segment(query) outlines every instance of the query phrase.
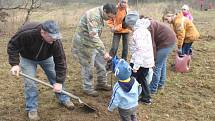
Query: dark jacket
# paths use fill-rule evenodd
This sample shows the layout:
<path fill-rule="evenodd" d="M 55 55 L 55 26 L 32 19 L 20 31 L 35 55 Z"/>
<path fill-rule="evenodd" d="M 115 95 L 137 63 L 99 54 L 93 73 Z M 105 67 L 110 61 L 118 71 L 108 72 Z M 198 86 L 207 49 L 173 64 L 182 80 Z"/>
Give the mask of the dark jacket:
<path fill-rule="evenodd" d="M 23 25 L 19 30 L 11 39 L 8 44 L 7 53 L 8 51 L 9 59 L 10 66 L 19 65 L 20 61 L 19 58 L 19 54 L 23 57 L 32 60 L 37 61 L 41 61 L 53 56 L 55 65 L 56 77 L 56 82 L 59 83 L 63 83 L 65 79 L 66 75 L 67 66 L 66 63 L 66 59 L 61 40 L 57 40 L 50 44 L 44 41 L 42 37 L 40 32 L 41 30 L 41 24 L 39 23 L 30 23 Z"/>
<path fill-rule="evenodd" d="M 160 49 L 165 48 L 171 46 L 175 44 L 177 39 L 176 36 L 175 32 L 167 25 L 163 23 L 157 21 L 151 20 L 150 19 L 151 23 L 148 29 L 150 31 L 152 39 L 154 54 L 155 58 L 156 56 L 156 51 L 158 51 Z"/>

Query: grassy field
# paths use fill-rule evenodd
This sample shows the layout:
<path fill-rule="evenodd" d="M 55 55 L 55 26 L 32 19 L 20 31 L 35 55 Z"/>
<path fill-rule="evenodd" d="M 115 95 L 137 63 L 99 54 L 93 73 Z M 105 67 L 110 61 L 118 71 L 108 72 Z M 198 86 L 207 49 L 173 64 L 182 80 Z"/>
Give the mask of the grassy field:
<path fill-rule="evenodd" d="M 168 64 L 166 88 L 153 97 L 153 105 L 147 106 L 140 104 L 137 112 L 139 121 L 215 121 L 215 80 L 214 82 L 215 74 L 215 34 L 214 36 L 215 28 L 215 11 L 204 11 L 192 10 L 194 18 L 194 22 L 201 34 L 200 40 L 195 42 L 193 46 L 194 50 L 190 72 L 182 74 L 170 71 L 170 65 L 174 60 L 174 55 L 170 56 Z M 72 39 L 77 24 L 81 15 L 86 10 L 93 7 L 95 5 L 77 4 L 71 4 L 71 5 L 56 7 L 55 6 L 49 7 L 43 7 L 43 9 L 35 11 L 32 15 L 31 20 L 40 21 L 51 19 L 58 21 L 60 25 L 63 36 L 63 40 L 62 40 L 66 54 L 68 65 L 68 73 L 66 83 L 66 89 L 70 92 L 81 97 L 82 100 L 92 105 L 98 109 L 98 112 L 94 113 L 85 113 L 77 106 L 76 110 L 70 111 L 60 106 L 51 90 L 38 84 L 39 94 L 39 107 L 38 111 L 42 121 L 119 121 L 118 111 L 111 113 L 107 111 L 107 106 L 112 92 L 100 92 L 100 96 L 95 98 L 90 97 L 83 94 L 81 86 L 80 67 L 77 61 L 73 58 L 71 53 Z M 0 36 L 1 41 L 0 46 L 0 91 L 0 121 L 23 121 L 27 120 L 25 111 L 24 110 L 24 100 L 22 79 L 11 76 L 10 71 L 10 66 L 8 63 L 6 50 L 8 41 L 12 35 L 22 23 L 24 16 L 22 11 L 18 12 L 12 11 L 11 14 L 14 15 L 9 18 L 9 22 L 1 26 L 6 32 L 4 35 Z M 159 4 L 148 4 L 139 6 L 139 11 L 143 14 L 159 20 L 162 15 L 162 10 L 165 6 L 164 2 Z M 102 38 L 108 50 L 111 46 L 112 36 L 108 29 L 104 27 Z M 48 81 L 40 68 L 39 67 L 37 77 L 44 81 Z M 109 82 L 114 81 L 109 74 L 108 79 Z M 76 105 L 78 105 L 77 101 L 73 100 Z"/>

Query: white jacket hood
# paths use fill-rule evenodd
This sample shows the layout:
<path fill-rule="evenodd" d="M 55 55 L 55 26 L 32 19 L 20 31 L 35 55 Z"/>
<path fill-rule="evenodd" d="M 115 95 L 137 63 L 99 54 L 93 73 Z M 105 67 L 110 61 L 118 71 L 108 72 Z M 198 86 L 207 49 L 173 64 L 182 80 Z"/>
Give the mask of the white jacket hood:
<path fill-rule="evenodd" d="M 134 28 L 135 30 L 139 28 L 143 28 L 147 29 L 150 25 L 150 20 L 149 19 L 141 18 L 143 19 L 138 19 L 135 25 L 134 24 Z"/>

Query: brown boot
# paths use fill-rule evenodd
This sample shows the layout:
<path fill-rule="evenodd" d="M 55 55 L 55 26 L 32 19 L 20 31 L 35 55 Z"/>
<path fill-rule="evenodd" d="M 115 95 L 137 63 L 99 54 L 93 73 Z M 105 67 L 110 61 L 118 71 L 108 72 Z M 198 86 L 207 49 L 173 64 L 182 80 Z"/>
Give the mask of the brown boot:
<path fill-rule="evenodd" d="M 39 118 L 37 111 L 31 111 L 29 112 L 28 113 L 28 117 L 30 121 L 36 121 L 40 120 L 40 116 Z"/>
<path fill-rule="evenodd" d="M 62 103 L 63 106 L 70 110 L 72 110 L 76 107 L 74 105 L 71 101 L 67 101 L 64 103 Z"/>
<path fill-rule="evenodd" d="M 98 92 L 94 90 L 90 91 L 84 90 L 84 94 L 88 95 L 89 96 L 95 97 L 99 96 Z"/>
<path fill-rule="evenodd" d="M 112 90 L 111 85 L 106 84 L 104 85 L 97 85 L 95 89 L 98 90 L 108 91 Z"/>

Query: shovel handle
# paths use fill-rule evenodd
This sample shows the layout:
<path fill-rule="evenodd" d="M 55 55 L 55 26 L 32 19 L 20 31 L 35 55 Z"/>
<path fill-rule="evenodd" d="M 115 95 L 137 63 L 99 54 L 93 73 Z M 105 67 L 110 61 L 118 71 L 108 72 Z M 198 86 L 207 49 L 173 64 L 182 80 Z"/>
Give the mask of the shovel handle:
<path fill-rule="evenodd" d="M 53 89 L 53 86 L 47 83 L 35 78 L 25 74 L 21 72 L 20 71 L 20 75 L 21 75 L 27 78 L 42 84 L 49 87 Z M 84 103 L 80 100 L 80 98 L 70 93 L 63 90 L 61 91 L 64 95 L 65 94 L 75 99 L 77 99 L 80 103 Z"/>
<path fill-rule="evenodd" d="M 19 74 L 27 78 L 42 84 L 51 88 L 53 88 L 53 86 L 47 83 L 35 78 L 25 74 L 21 72 Z"/>

